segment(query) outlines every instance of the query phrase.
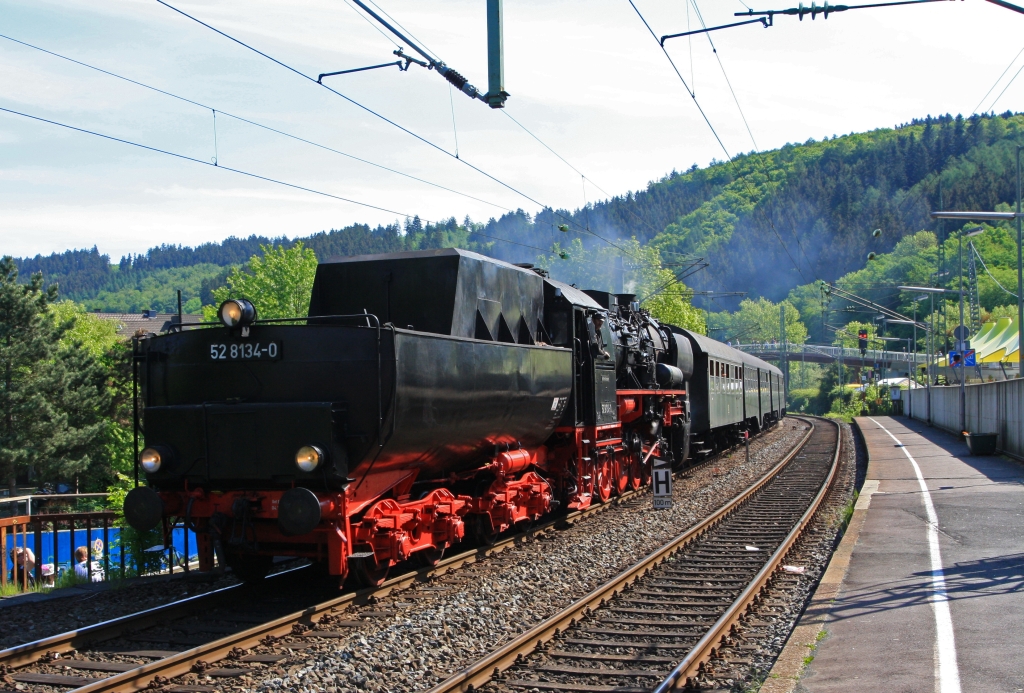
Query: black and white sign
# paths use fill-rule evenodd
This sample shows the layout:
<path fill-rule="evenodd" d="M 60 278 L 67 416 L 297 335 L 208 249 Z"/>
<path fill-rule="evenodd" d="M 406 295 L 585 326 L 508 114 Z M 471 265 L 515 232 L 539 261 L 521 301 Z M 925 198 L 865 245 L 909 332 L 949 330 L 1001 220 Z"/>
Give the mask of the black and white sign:
<path fill-rule="evenodd" d="M 215 343 L 209 345 L 209 356 L 212 361 L 262 360 L 275 360 L 280 358 L 281 346 L 280 342 L 245 342 L 243 343 Z"/>
<path fill-rule="evenodd" d="M 667 460 L 661 460 L 655 459 L 652 474 L 652 495 L 653 508 L 658 509 L 668 509 L 672 507 L 672 472 Z"/>

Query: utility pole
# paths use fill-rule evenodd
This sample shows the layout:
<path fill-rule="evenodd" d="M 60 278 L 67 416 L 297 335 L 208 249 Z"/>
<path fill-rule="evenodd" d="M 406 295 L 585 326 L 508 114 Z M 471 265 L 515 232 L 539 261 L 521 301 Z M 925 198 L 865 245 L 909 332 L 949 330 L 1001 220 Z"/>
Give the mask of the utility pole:
<path fill-rule="evenodd" d="M 789 383 L 788 352 L 786 338 L 785 306 L 783 302 L 780 306 L 780 361 L 783 366 L 784 387 L 783 392 L 783 402 L 788 402 L 788 396 Z"/>
<path fill-rule="evenodd" d="M 960 361 L 961 367 L 959 391 L 960 423 L 960 429 L 961 435 L 965 430 L 966 422 L 965 401 L 966 397 L 965 384 L 966 377 L 965 352 L 963 342 L 965 338 L 963 334 L 964 316 L 963 273 L 962 247 L 963 229 L 959 235 L 959 323 L 956 336 L 956 350 L 961 353 Z"/>
<path fill-rule="evenodd" d="M 1018 334 L 1018 379 L 1024 376 L 1024 368 L 1022 368 L 1021 349 L 1021 338 L 1024 333 L 1024 271 L 1022 263 L 1022 231 L 1021 208 L 1021 152 L 1022 146 L 1018 145 L 1016 151 L 1016 177 L 1017 189 L 1016 212 L 1016 221 L 1018 256 Z M 1022 402 L 1022 410 L 1024 410 L 1024 402 Z"/>
<path fill-rule="evenodd" d="M 932 415 L 932 402 L 931 387 L 933 374 L 938 369 L 934 367 L 935 363 L 935 326 L 934 293 L 930 293 L 931 328 L 928 339 L 929 351 L 927 366 L 926 398 L 928 403 L 928 419 L 927 424 L 931 427 Z"/>
<path fill-rule="evenodd" d="M 503 108 L 506 100 L 509 95 L 504 89 L 503 52 L 503 0 L 487 0 L 488 59 L 488 93 L 483 97 L 492 108 Z"/>

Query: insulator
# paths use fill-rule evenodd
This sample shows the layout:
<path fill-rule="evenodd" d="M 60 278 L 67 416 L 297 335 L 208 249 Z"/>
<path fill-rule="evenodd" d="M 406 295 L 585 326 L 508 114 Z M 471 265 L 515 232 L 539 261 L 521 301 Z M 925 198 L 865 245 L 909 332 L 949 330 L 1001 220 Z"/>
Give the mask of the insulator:
<path fill-rule="evenodd" d="M 445 66 L 442 68 L 438 68 L 447 81 L 454 85 L 457 89 L 462 90 L 465 84 L 467 84 L 468 80 L 455 70 Z"/>

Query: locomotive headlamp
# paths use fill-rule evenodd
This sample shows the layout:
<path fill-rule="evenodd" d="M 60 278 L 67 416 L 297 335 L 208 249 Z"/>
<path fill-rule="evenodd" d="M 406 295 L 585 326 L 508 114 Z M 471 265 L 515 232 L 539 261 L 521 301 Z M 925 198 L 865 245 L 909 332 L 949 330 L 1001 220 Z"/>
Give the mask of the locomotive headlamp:
<path fill-rule="evenodd" d="M 218 311 L 219 318 L 224 325 L 228 327 L 244 327 L 253 323 L 256 318 L 256 310 L 253 304 L 249 301 L 245 299 L 230 299 L 222 303 Z"/>
<path fill-rule="evenodd" d="M 323 454 L 321 450 L 315 446 L 307 445 L 302 447 L 296 452 L 295 459 L 296 465 L 301 471 L 308 472 L 314 471 L 320 464 L 323 458 Z"/>
<path fill-rule="evenodd" d="M 145 448 L 140 455 L 140 463 L 146 473 L 156 473 L 160 468 L 163 462 L 161 452 L 155 448 Z"/>

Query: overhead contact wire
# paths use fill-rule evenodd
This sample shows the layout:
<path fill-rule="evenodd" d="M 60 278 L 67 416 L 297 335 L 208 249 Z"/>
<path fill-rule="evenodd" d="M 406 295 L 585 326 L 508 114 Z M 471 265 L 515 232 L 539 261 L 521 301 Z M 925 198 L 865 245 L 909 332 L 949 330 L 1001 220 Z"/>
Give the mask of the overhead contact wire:
<path fill-rule="evenodd" d="M 527 194 L 474 165 L 464 159 L 456 158 L 454 154 L 376 111 L 287 64 L 179 9 L 163 0 L 155 0 L 160 4 L 263 57 L 291 72 L 315 84 L 344 99 L 355 106 L 393 126 L 432 148 L 456 160 L 505 188 L 542 208 L 552 209 L 554 213 L 568 223 L 579 226 L 576 222 L 554 211 L 554 208 L 544 204 Z"/>
<path fill-rule="evenodd" d="M 525 132 L 532 138 L 586 181 L 591 183 L 596 188 L 609 198 L 614 197 L 590 179 L 528 128 L 507 112 L 507 109 L 502 109 L 502 113 Z M 589 229 L 589 223 L 585 231 L 612 247 L 616 248 L 630 257 L 637 258 L 628 251 Z M 639 216 L 631 210 L 628 210 L 633 216 L 646 225 L 656 234 L 660 232 L 654 226 Z"/>
<path fill-rule="evenodd" d="M 385 32 L 376 24 L 362 13 L 348 0 L 344 0 L 347 5 L 360 17 L 365 21 L 379 33 L 383 36 L 393 45 L 397 48 L 401 47 L 392 37 Z"/>
<path fill-rule="evenodd" d="M 190 104 L 274 133 L 345 157 L 406 178 L 509 212 L 514 211 L 507 207 L 389 167 L 278 129 L 210 106 L 185 97 L 58 53 L 5 35 L 0 33 L 2 38 L 106 75 Z"/>
<path fill-rule="evenodd" d="M 769 183 L 773 184 L 770 171 L 762 156 L 754 135 L 722 62 L 710 33 L 706 32 L 705 34 L 735 104 L 754 147 L 755 155 L 759 161 Z M 802 279 L 806 282 L 806 279 L 795 260 L 790 254 L 772 220 L 762 209 L 761 214 L 767 221 L 789 255 Z M 794 232 L 794 238 L 809 269 L 813 275 L 813 265 L 803 248 L 798 235 Z M 696 0 L 687 0 L 689 6 L 691 2 L 702 28 L 708 29 Z M 749 193 L 753 192 L 749 183 L 745 183 Z"/>
<path fill-rule="evenodd" d="M 627 0 L 643 23 L 663 53 L 684 86 L 717 141 L 729 160 L 733 159 L 731 155 L 696 98 L 694 93 L 683 77 L 669 54 L 662 44 L 659 38 L 632 0 Z M 780 234 L 769 220 L 772 230 L 776 235 L 801 278 L 806 282 L 806 278 L 795 259 L 790 252 Z"/>
<path fill-rule="evenodd" d="M 1015 62 L 1020 58 L 1021 54 L 1024 54 L 1024 47 L 1018 53 L 1011 61 L 983 97 L 979 101 L 978 103 L 972 111 L 972 115 L 974 115 L 999 83 L 1012 67 Z"/>
<path fill-rule="evenodd" d="M 154 147 L 114 136 L 29 114 L 11 109 L 0 107 L 0 112 L 4 112 L 67 129 L 135 147 L 221 170 L 228 171 L 256 179 L 365 207 L 409 218 L 413 215 L 348 198 L 246 171 L 230 167 L 218 165 L 214 163 L 186 155 Z M 429 223 L 437 223 L 427 219 L 423 219 Z"/>
<path fill-rule="evenodd" d="M 655 33 L 632 0 L 627 0 L 650 33 L 652 37 L 656 42 L 694 102 L 698 110 L 721 147 L 726 154 L 727 158 L 732 159 L 731 155 L 716 131 L 705 112 L 696 99 L 695 94 L 682 75 L 669 54 L 660 41 L 658 36 Z"/>
<path fill-rule="evenodd" d="M 426 44 L 393 17 L 377 3 L 372 0 L 365 0 L 368 2 L 380 11 L 383 15 L 389 19 L 400 29 L 406 34 L 418 43 L 420 47 L 430 54 L 434 60 L 441 62 L 436 52 L 426 46 Z"/>

